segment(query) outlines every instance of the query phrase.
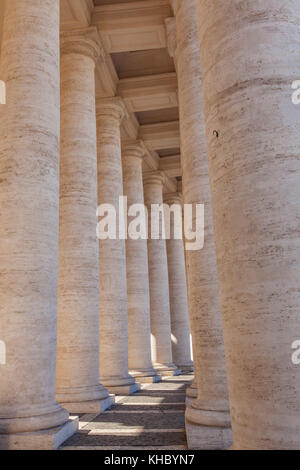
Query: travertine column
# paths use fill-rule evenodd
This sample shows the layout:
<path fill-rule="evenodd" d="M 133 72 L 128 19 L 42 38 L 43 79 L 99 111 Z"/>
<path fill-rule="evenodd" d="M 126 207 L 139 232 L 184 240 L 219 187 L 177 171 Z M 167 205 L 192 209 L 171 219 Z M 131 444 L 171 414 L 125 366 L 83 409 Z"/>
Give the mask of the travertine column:
<path fill-rule="evenodd" d="M 298 0 L 244 1 L 201 0 L 199 4 L 199 27 L 204 100 L 206 120 L 215 232 L 226 350 L 234 443 L 235 449 L 300 449 L 300 371 L 291 361 L 291 343 L 300 337 L 300 298 L 299 294 L 300 260 L 300 163 L 299 159 L 300 137 L 300 108 L 291 103 L 292 82 L 300 77 L 300 5 Z"/>
<path fill-rule="evenodd" d="M 189 307 L 195 354 L 194 359 L 198 397 L 186 411 L 186 425 L 189 448 L 198 449 L 225 448 L 231 443 L 231 434 L 224 351 L 218 285 L 210 195 L 210 189 L 205 140 L 205 127 L 203 114 L 201 90 L 200 59 L 196 9 L 196 0 L 175 1 L 177 48 L 176 54 L 179 92 L 181 143 L 181 157 L 183 176 L 183 195 L 184 203 L 193 205 L 194 215 L 196 210 L 196 204 L 204 204 L 205 218 L 205 236 L 203 249 L 188 250 L 186 254 L 189 286 Z"/>
<path fill-rule="evenodd" d="M 193 363 L 191 359 L 190 336 L 189 318 L 186 277 L 185 264 L 184 246 L 182 238 L 176 239 L 174 229 L 175 216 L 171 215 L 172 211 L 170 213 L 170 239 L 166 240 L 169 284 L 170 300 L 171 323 L 172 343 L 172 349 L 173 361 L 178 368 L 183 372 L 189 372 L 193 371 Z M 182 196 L 178 193 L 166 194 L 164 198 L 164 203 L 170 207 L 170 210 L 174 206 L 180 216 L 182 228 Z"/>
<path fill-rule="evenodd" d="M 68 420 L 68 412 L 55 402 L 57 296 L 58 211 L 59 197 L 59 0 L 36 0 L 8 0 L 6 4 L 0 73 L 7 86 L 7 105 L 0 105 L 0 224 L 0 339 L 6 346 L 6 360 L 0 367 L 0 449 L 49 449 L 58 445 L 76 430 L 76 423 L 63 426 Z"/>
<path fill-rule="evenodd" d="M 117 219 L 117 228 L 116 239 L 99 240 L 100 280 L 100 356 L 101 380 L 112 392 L 122 395 L 132 393 L 138 390 L 138 386 L 135 382 L 135 379 L 128 374 L 128 322 L 127 309 L 125 240 L 119 238 L 119 219 L 126 215 L 119 212 L 119 198 L 123 196 L 122 166 L 120 132 L 120 124 L 125 115 L 126 109 L 120 97 L 113 98 L 97 100 L 97 131 L 98 153 L 98 204 L 110 204 L 115 208 Z"/>
<path fill-rule="evenodd" d="M 150 325 L 150 307 L 147 240 L 142 238 L 138 239 L 132 239 L 129 234 L 126 245 L 127 287 L 128 331 L 128 354 L 129 368 L 131 375 L 138 378 L 139 382 L 158 382 L 160 378 L 152 366 L 151 356 Z M 142 161 L 145 154 L 145 147 L 141 141 L 131 141 L 125 143 L 122 147 L 124 194 L 127 198 L 128 209 L 136 204 L 140 204 L 144 209 L 144 201 L 142 171 Z M 130 224 L 135 217 L 139 215 L 139 220 L 143 219 L 146 228 L 146 213 L 137 212 L 134 216 L 128 216 L 128 226 L 130 232 Z"/>
<path fill-rule="evenodd" d="M 172 359 L 171 332 L 170 307 L 169 294 L 168 271 L 166 247 L 166 242 L 160 235 L 160 239 L 151 239 L 151 204 L 163 205 L 163 188 L 164 174 L 158 171 L 149 172 L 144 175 L 144 194 L 145 204 L 148 210 L 148 256 L 149 278 L 150 302 L 151 335 L 152 345 L 152 359 L 155 369 L 162 375 L 177 375 L 179 372 Z"/>
<path fill-rule="evenodd" d="M 89 28 L 81 31 L 64 33 L 61 37 L 61 145 L 60 190 L 59 268 L 58 291 L 58 347 L 57 370 L 57 398 L 70 412 L 83 413 L 102 411 L 112 404 L 112 398 L 108 396 L 108 392 L 99 382 L 99 288 L 98 243 L 96 234 L 97 180 L 96 118 L 95 111 L 95 81 L 94 76 L 95 62 L 101 54 L 101 46 L 96 28 Z"/>

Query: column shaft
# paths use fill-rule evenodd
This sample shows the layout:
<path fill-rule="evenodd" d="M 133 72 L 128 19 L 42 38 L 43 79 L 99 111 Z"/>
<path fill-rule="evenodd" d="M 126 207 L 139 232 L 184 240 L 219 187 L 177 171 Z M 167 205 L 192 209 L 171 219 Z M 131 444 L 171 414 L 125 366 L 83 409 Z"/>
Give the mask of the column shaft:
<path fill-rule="evenodd" d="M 187 250 L 187 257 L 189 306 L 194 347 L 194 359 L 198 397 L 186 411 L 186 425 L 189 448 L 225 448 L 231 443 L 230 419 L 221 316 L 212 218 L 208 169 L 205 139 L 205 129 L 201 88 L 200 56 L 198 34 L 196 0 L 185 0 L 184 4 L 179 0 L 175 6 L 176 18 L 177 48 L 176 54 L 179 91 L 181 146 L 181 157 L 183 177 L 183 199 L 185 204 L 192 204 L 195 213 L 197 204 L 204 204 L 204 248 Z"/>
<path fill-rule="evenodd" d="M 150 302 L 151 333 L 152 347 L 152 358 L 155 369 L 162 375 L 173 375 L 179 373 L 172 359 L 171 330 L 170 309 L 166 242 L 160 235 L 160 239 L 153 239 L 151 233 L 151 204 L 163 205 L 163 174 L 159 172 L 149 172 L 144 179 L 144 192 L 145 204 L 148 210 L 148 254 L 149 276 Z"/>
<path fill-rule="evenodd" d="M 156 372 L 152 367 L 151 355 L 150 326 L 150 306 L 149 283 L 148 264 L 147 243 L 147 239 L 132 239 L 129 233 L 126 243 L 127 290 L 128 326 L 128 352 L 129 368 L 131 375 L 138 377 L 139 382 L 149 382 L 158 381 L 159 377 Z M 128 209 L 136 204 L 140 204 L 144 208 L 143 180 L 142 175 L 142 161 L 145 154 L 145 150 L 143 144 L 138 141 L 124 143 L 122 150 L 124 194 L 127 198 Z M 146 212 L 138 213 L 140 222 L 146 226 Z M 134 218 L 133 216 L 128 216 L 128 226 L 130 232 L 130 224 Z"/>
<path fill-rule="evenodd" d="M 58 305 L 58 350 L 57 373 L 57 398 L 70 411 L 77 413 L 100 412 L 112 403 L 107 390 L 99 384 L 99 288 L 98 243 L 96 234 L 97 184 L 96 118 L 95 111 L 95 83 L 94 76 L 95 60 L 100 54 L 100 46 L 97 32 L 93 27 L 76 33 L 64 33 L 61 38 L 62 47 L 61 70 L 61 131 L 60 206 Z"/>
<path fill-rule="evenodd" d="M 165 204 L 170 208 L 170 238 L 166 240 L 169 284 L 170 300 L 171 325 L 172 341 L 172 352 L 174 364 L 183 372 L 189 372 L 193 371 L 193 364 L 191 359 L 190 336 L 189 317 L 187 291 L 184 248 L 183 239 L 175 239 L 175 218 L 178 217 L 178 222 L 182 229 L 182 198 L 179 193 L 165 195 L 164 200 Z M 172 214 L 172 208 L 176 211 Z"/>
<path fill-rule="evenodd" d="M 205 0 L 198 3 L 201 62 L 211 185 L 225 342 L 234 443 L 235 449 L 300 449 L 300 375 L 291 359 L 293 341 L 300 338 L 299 314 L 300 308 L 299 284 L 300 272 L 300 221 L 299 108 L 292 103 L 292 82 L 300 77 L 300 3 L 296 0 L 263 2 L 256 0 L 249 2 L 239 1 Z"/>
<path fill-rule="evenodd" d="M 115 239 L 105 239 L 99 240 L 100 280 L 100 354 L 101 380 L 112 392 L 119 394 L 125 394 L 135 392 L 138 388 L 134 379 L 128 373 L 128 322 L 127 309 L 125 240 L 119 238 L 119 222 L 120 217 L 124 219 L 124 214 L 120 214 L 119 207 L 119 198 L 123 196 L 122 164 L 120 134 L 120 123 L 126 112 L 121 99 L 117 98 L 97 100 L 97 127 L 98 149 L 98 205 L 110 204 L 115 211 L 117 222 L 117 231 Z"/>
<path fill-rule="evenodd" d="M 10 0 L 5 4 L 4 27 L 0 67 L 1 78 L 6 84 L 6 105 L 0 105 L 0 272 L 0 339 L 6 346 L 5 364 L 0 364 L 0 449 L 52 448 L 74 432 L 60 426 L 68 421 L 68 413 L 55 402 L 57 295 L 58 216 L 59 188 L 59 1 Z M 46 444 L 40 431 L 47 430 L 48 440 Z M 63 438 L 55 437 L 58 431 Z"/>

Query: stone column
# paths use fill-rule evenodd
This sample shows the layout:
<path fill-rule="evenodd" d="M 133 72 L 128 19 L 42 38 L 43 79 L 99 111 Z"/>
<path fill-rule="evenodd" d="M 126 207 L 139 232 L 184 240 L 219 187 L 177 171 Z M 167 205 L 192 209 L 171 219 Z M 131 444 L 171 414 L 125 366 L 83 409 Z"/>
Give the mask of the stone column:
<path fill-rule="evenodd" d="M 197 377 L 197 372 L 195 368 L 195 378 L 192 383 L 186 390 L 186 397 L 185 402 L 187 407 L 192 405 L 196 398 L 197 400 L 198 393 L 196 377 Z"/>
<path fill-rule="evenodd" d="M 201 90 L 200 58 L 197 19 L 196 0 L 185 0 L 184 3 L 180 1 L 174 3 L 176 17 L 177 49 L 175 53 L 179 85 L 180 124 L 181 138 L 181 158 L 183 177 L 183 199 L 185 204 L 192 204 L 195 218 L 196 204 L 204 204 L 205 222 L 204 245 L 203 249 L 187 249 L 187 257 L 189 304 L 190 317 L 194 346 L 194 358 L 198 396 L 186 410 L 186 427 L 189 449 L 225 449 L 231 442 L 231 432 L 223 340 L 213 228 L 210 195 L 210 188 L 205 139 L 205 129 Z"/>
<path fill-rule="evenodd" d="M 145 173 L 144 180 L 144 194 L 145 204 L 148 210 L 148 254 L 149 276 L 150 302 L 151 335 L 152 345 L 152 359 L 155 369 L 162 375 L 177 375 L 179 372 L 172 359 L 171 329 L 169 291 L 168 272 L 166 245 L 166 241 L 162 238 L 160 232 L 160 239 L 151 239 L 151 205 L 156 204 L 161 205 L 163 210 L 163 186 L 164 176 L 162 172 L 156 171 Z"/>
<path fill-rule="evenodd" d="M 150 320 L 150 307 L 147 240 L 142 238 L 136 239 L 132 239 L 129 234 L 126 245 L 127 287 L 128 331 L 128 354 L 130 375 L 138 378 L 139 382 L 158 382 L 160 378 L 152 366 L 151 353 Z M 136 204 L 140 204 L 144 208 L 143 180 L 142 175 L 142 162 L 145 155 L 145 148 L 142 141 L 131 141 L 124 144 L 122 148 L 123 170 L 124 194 L 127 198 L 127 202 L 128 208 Z M 139 220 L 146 226 L 146 212 L 143 213 L 139 212 L 134 216 L 128 216 L 128 226 L 130 231 L 130 224 L 135 217 L 139 215 Z"/>
<path fill-rule="evenodd" d="M 108 392 L 99 382 L 99 288 L 98 243 L 96 232 L 97 219 L 96 215 L 97 205 L 97 158 L 96 135 L 95 94 L 95 81 L 94 77 L 95 61 L 100 57 L 101 49 L 97 29 L 89 28 L 81 31 L 64 33 L 61 37 L 61 135 L 60 204 L 59 259 L 58 298 L 58 347 L 57 370 L 57 398 L 70 412 L 77 413 L 101 412 L 111 405 L 113 401 Z"/>
<path fill-rule="evenodd" d="M 128 374 L 128 326 L 126 280 L 126 263 L 125 240 L 119 238 L 119 220 L 126 215 L 119 212 L 119 198 L 123 196 L 122 166 L 120 132 L 120 124 L 126 113 L 126 109 L 120 97 L 113 98 L 97 100 L 98 177 L 98 204 L 109 204 L 114 208 L 117 219 L 117 228 L 116 239 L 106 239 L 99 240 L 100 280 L 100 355 L 101 381 L 114 393 L 123 395 L 132 393 L 138 390 L 139 386 L 135 383 L 135 379 Z"/>
<path fill-rule="evenodd" d="M 186 277 L 184 248 L 183 239 L 175 239 L 174 225 L 177 209 L 180 216 L 178 221 L 182 228 L 182 197 L 179 193 L 165 194 L 164 203 L 171 209 L 174 205 L 175 211 L 174 216 L 170 214 L 170 239 L 166 240 L 170 301 L 171 322 L 172 344 L 172 350 L 173 360 L 176 366 L 184 373 L 193 371 L 193 363 L 191 359 L 190 336 L 189 318 Z"/>
<path fill-rule="evenodd" d="M 0 303 L 0 340 L 6 355 L 0 359 L 0 449 L 54 449 L 77 429 L 76 421 L 68 423 L 68 412 L 55 402 L 57 295 L 58 213 L 59 197 L 59 0 L 36 1 L 8 0 L 6 4 L 0 70 L 1 77 L 7 88 L 6 105 L 0 105 Z"/>
<path fill-rule="evenodd" d="M 199 27 L 204 99 L 215 232 L 227 361 L 234 444 L 234 449 L 300 449 L 300 374 L 291 359 L 293 341 L 300 338 L 299 312 L 300 246 L 300 171 L 299 158 L 300 136 L 300 109 L 292 101 L 292 82 L 300 77 L 300 3 L 296 0 L 263 2 L 256 0 L 250 2 L 213 0 L 199 2 Z"/>

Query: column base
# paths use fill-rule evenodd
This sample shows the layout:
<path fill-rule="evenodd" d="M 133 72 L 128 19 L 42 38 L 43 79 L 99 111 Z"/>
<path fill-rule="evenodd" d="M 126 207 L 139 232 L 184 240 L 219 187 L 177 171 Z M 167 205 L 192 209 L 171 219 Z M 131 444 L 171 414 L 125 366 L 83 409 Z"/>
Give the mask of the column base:
<path fill-rule="evenodd" d="M 162 377 L 159 375 L 154 375 L 156 376 L 152 376 L 138 377 L 138 383 L 145 384 L 158 383 L 162 381 Z"/>
<path fill-rule="evenodd" d="M 128 376 L 124 378 L 116 377 L 104 377 L 100 380 L 110 392 L 116 395 L 129 395 L 136 392 L 140 390 L 140 384 L 136 382 L 134 378 L 129 375 Z"/>
<path fill-rule="evenodd" d="M 198 397 L 192 397 L 186 396 L 185 403 L 186 407 L 191 407 L 193 403 L 197 398 Z"/>
<path fill-rule="evenodd" d="M 178 370 L 178 369 L 174 371 L 161 371 L 160 373 L 162 377 L 177 376 L 182 375 L 182 374 L 181 370 Z"/>
<path fill-rule="evenodd" d="M 111 395 L 106 398 L 99 400 L 93 400 L 80 402 L 60 403 L 64 408 L 68 410 L 69 413 L 73 414 L 102 413 L 106 410 L 112 407 L 115 403 L 115 399 L 114 395 Z"/>
<path fill-rule="evenodd" d="M 110 396 L 108 390 L 99 383 L 95 385 L 83 387 L 57 388 L 56 399 L 68 412 L 73 414 L 82 413 L 86 414 L 87 413 L 101 412 L 114 404 L 114 397 Z"/>
<path fill-rule="evenodd" d="M 202 426 L 186 421 L 186 430 L 188 449 L 193 450 L 226 450 L 231 446 L 232 442 L 232 433 L 231 428 L 226 428 L 207 426 Z"/>
<path fill-rule="evenodd" d="M 116 395 L 120 395 L 124 396 L 125 395 L 129 395 L 134 393 L 140 390 L 141 388 L 139 383 L 135 383 L 131 385 L 115 386 L 113 386 L 109 387 L 109 390 Z"/>
<path fill-rule="evenodd" d="M 193 363 L 189 363 L 191 364 L 176 364 L 177 368 L 181 371 L 182 375 L 194 372 L 194 368 Z"/>
<path fill-rule="evenodd" d="M 152 369 L 147 369 L 141 370 L 143 369 L 130 370 L 130 372 L 129 372 L 131 376 L 138 380 L 138 383 L 154 383 L 161 382 L 161 376 L 155 370 L 151 368 Z"/>
<path fill-rule="evenodd" d="M 194 406 L 186 407 L 185 421 L 188 449 L 195 450 L 224 450 L 229 448 L 232 444 L 232 432 L 230 420 L 230 413 L 226 410 L 219 410 L 201 409 L 194 407 L 198 403 L 194 401 Z"/>
<path fill-rule="evenodd" d="M 70 419 L 64 424 L 55 428 L 32 432 L 8 434 L 0 434 L 0 450 L 55 450 L 65 441 L 78 431 L 78 417 L 75 417 Z"/>
<path fill-rule="evenodd" d="M 186 398 L 185 403 L 187 407 L 192 405 L 193 402 L 197 399 L 198 393 L 197 385 L 196 384 L 194 380 L 190 387 L 189 386 L 186 390 Z"/>
<path fill-rule="evenodd" d="M 181 371 L 173 364 L 163 364 L 157 363 L 159 364 L 154 364 L 154 367 L 160 376 L 165 377 L 172 376 L 176 376 L 181 374 Z"/>

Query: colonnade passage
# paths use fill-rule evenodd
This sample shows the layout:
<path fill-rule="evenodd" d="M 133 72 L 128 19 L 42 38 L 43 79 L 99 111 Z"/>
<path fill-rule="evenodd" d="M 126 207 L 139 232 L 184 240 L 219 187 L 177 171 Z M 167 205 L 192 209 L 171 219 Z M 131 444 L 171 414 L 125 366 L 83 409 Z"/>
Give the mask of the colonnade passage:
<path fill-rule="evenodd" d="M 300 449 L 300 99 L 300 3 L 296 0 L 104 0 L 0 0 L 0 445 L 0 450 L 78 448 L 225 449 Z"/>

